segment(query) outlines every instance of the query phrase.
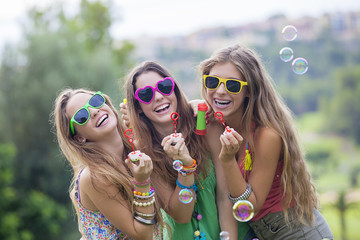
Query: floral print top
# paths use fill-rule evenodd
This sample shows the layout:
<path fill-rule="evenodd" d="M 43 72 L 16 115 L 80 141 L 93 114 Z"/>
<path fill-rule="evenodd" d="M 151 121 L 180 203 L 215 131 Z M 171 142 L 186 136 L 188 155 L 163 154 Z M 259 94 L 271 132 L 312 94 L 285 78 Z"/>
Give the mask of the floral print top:
<path fill-rule="evenodd" d="M 79 190 L 79 182 L 80 176 L 82 171 L 81 170 L 76 181 L 75 192 L 75 198 L 78 205 L 79 211 L 79 230 L 82 236 L 81 240 L 120 240 L 131 239 L 128 237 L 113 225 L 111 223 L 101 212 L 97 211 L 92 211 L 87 209 L 81 205 Z M 155 229 L 153 235 L 153 239 L 161 239 L 161 236 L 159 228 L 156 224 Z"/>

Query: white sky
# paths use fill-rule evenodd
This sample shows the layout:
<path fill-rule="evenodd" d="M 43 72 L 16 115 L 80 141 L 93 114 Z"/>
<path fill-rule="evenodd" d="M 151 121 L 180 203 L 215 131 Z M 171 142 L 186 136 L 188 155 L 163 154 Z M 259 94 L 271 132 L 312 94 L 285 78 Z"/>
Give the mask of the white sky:
<path fill-rule="evenodd" d="M 245 0 L 180 0 L 176 1 L 172 0 L 114 0 L 115 4 L 113 11 L 117 14 L 119 19 L 113 27 L 112 32 L 113 36 L 118 39 L 131 38 L 147 35 L 152 36 L 163 36 L 187 34 L 205 27 L 212 27 L 222 25 L 231 26 L 250 22 L 263 20 L 274 14 L 282 13 L 291 18 L 305 15 L 312 16 L 319 16 L 326 12 L 333 13 L 344 11 L 360 11 L 360 0 Z M 13 42 L 18 41 L 21 37 L 21 31 L 19 23 L 24 20 L 26 9 L 35 5 L 43 6 L 57 1 L 55 0 L 11 0 L 3 3 L 0 9 L 0 48 L 6 42 Z M 74 9 L 77 5 L 78 0 L 63 0 L 63 2 L 68 9 Z"/>

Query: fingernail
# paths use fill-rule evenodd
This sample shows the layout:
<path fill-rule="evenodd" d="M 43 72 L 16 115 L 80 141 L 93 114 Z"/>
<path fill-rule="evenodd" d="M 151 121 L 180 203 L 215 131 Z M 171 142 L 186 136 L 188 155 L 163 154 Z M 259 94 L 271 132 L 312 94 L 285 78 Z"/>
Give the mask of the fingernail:
<path fill-rule="evenodd" d="M 208 119 L 210 117 L 207 115 L 206 114 L 205 119 Z"/>

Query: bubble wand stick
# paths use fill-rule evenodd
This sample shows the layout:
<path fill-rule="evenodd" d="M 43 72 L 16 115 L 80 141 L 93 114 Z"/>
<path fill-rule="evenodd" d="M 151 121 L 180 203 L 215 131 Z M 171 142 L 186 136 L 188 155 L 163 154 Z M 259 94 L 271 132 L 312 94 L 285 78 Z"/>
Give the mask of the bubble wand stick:
<path fill-rule="evenodd" d="M 170 116 L 170 117 L 173 121 L 174 129 L 175 129 L 173 134 L 171 134 L 171 139 L 173 140 L 171 144 L 172 145 L 176 145 L 177 141 L 182 137 L 181 133 L 177 133 L 176 129 L 177 123 L 178 117 L 179 119 L 179 114 L 177 112 L 173 112 Z"/>
<path fill-rule="evenodd" d="M 224 125 L 225 129 L 224 134 L 229 133 L 234 129 L 228 127 L 225 123 L 225 120 L 223 118 L 223 113 L 218 111 L 219 112 L 215 112 L 215 118 L 219 119 L 222 124 Z"/>
<path fill-rule="evenodd" d="M 133 137 L 132 139 L 133 134 L 133 130 L 131 129 L 127 129 L 124 134 L 125 134 L 125 136 L 129 138 L 129 143 L 130 141 L 133 150 L 132 152 L 128 154 L 128 156 L 132 162 L 140 161 L 139 160 L 140 151 L 139 150 L 135 150 L 133 144 Z"/>

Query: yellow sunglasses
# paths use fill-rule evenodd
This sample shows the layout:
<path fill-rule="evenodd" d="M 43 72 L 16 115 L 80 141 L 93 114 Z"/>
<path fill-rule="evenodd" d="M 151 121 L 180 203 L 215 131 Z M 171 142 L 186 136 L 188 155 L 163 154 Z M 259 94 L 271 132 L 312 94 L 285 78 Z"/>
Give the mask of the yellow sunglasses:
<path fill-rule="evenodd" d="M 221 85 L 219 84 L 224 83 L 225 87 L 227 91 L 233 94 L 236 94 L 241 92 L 243 86 L 247 86 L 248 85 L 247 82 L 238 80 L 236 79 L 226 79 L 220 78 L 216 76 L 207 75 L 203 75 L 204 85 L 207 89 L 212 90 L 218 89 L 217 88 Z"/>

